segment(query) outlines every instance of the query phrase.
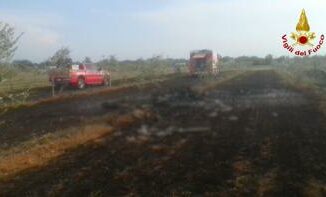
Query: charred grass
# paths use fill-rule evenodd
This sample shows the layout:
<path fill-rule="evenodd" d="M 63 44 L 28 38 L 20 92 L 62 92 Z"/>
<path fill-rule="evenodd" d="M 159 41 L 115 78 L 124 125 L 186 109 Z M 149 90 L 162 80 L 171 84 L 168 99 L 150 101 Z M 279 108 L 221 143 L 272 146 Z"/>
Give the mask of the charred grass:
<path fill-rule="evenodd" d="M 191 84 L 205 83 L 205 87 L 196 88 L 172 83 L 167 87 L 158 89 L 150 94 L 150 99 L 140 102 L 145 108 L 136 108 L 130 113 L 103 118 L 104 128 L 111 126 L 115 130 L 108 135 L 67 150 L 42 166 L 17 172 L 12 177 L 0 182 L 0 195 L 17 196 L 125 196 L 264 196 L 325 196 L 326 170 L 326 159 L 324 152 L 326 148 L 325 117 L 318 106 L 315 96 L 291 85 L 285 85 L 282 76 L 271 70 L 261 70 L 242 74 L 220 83 L 198 80 Z M 110 103 L 105 107 L 113 107 Z"/>
<path fill-rule="evenodd" d="M 311 95 L 311 99 L 315 99 L 315 103 L 319 103 L 319 107 L 324 113 L 326 116 L 326 72 L 322 70 L 316 70 L 318 71 L 310 70 L 306 71 L 304 70 L 300 70 L 296 72 L 291 72 L 281 69 L 283 70 L 277 70 L 277 73 L 282 77 L 282 81 L 284 85 L 295 89 L 298 91 L 306 93 L 307 95 Z"/>
<path fill-rule="evenodd" d="M 20 173 L 32 170 L 32 171 L 46 166 L 54 160 L 66 153 L 83 146 L 86 146 L 90 144 L 98 144 L 102 143 L 106 136 L 111 135 L 116 129 L 127 128 L 152 117 L 152 114 L 148 111 L 141 109 L 136 109 L 131 113 L 120 115 L 105 117 L 83 126 L 64 129 L 55 133 L 48 134 L 25 142 L 18 146 L 5 151 L 0 152 L 0 180 L 2 181 L 9 180 Z"/>

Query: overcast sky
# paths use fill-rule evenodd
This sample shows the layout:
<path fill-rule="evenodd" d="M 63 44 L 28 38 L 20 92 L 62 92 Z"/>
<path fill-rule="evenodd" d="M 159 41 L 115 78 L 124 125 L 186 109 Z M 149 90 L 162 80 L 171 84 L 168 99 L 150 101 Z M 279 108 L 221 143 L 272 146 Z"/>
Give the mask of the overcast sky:
<path fill-rule="evenodd" d="M 21 38 L 15 59 L 28 59 L 39 62 L 45 60 L 62 46 L 68 46 L 72 51 L 72 57 L 76 60 L 80 60 L 89 55 L 93 60 L 97 60 L 104 56 L 115 55 L 120 59 L 129 59 L 146 58 L 155 55 L 162 55 L 166 57 L 174 57 L 187 58 L 190 50 L 206 48 L 214 50 L 223 56 L 234 56 L 249 55 L 264 56 L 269 53 L 275 56 L 290 54 L 282 48 L 281 38 L 283 34 L 294 32 L 301 10 L 305 8 L 312 31 L 319 35 L 326 32 L 326 1 L 320 0 L 214 0 L 68 0 L 35 0 L 31 1 L 21 0 L 0 0 L 0 20 L 14 26 L 18 32 L 24 32 L 24 36 Z M 319 54 L 324 55 L 326 51 L 326 43 Z"/>

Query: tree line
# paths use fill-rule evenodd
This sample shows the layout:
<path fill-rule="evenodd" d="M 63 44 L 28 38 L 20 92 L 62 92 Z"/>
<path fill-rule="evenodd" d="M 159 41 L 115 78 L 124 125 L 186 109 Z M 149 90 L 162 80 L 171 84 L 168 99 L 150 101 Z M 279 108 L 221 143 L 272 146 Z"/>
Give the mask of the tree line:
<path fill-rule="evenodd" d="M 11 70 L 7 68 L 17 68 L 21 70 L 41 69 L 45 70 L 54 66 L 64 67 L 71 64 L 90 63 L 94 63 L 101 67 L 109 69 L 116 69 L 131 68 L 136 69 L 142 67 L 159 67 L 177 65 L 183 65 L 187 64 L 188 59 L 164 58 L 162 56 L 156 55 L 150 58 L 144 59 L 141 58 L 136 60 L 119 60 L 113 55 L 109 55 L 96 62 L 93 62 L 90 57 L 85 57 L 83 61 L 75 61 L 70 57 L 71 50 L 67 47 L 63 47 L 55 52 L 54 54 L 45 61 L 38 63 L 33 62 L 29 60 L 17 60 L 11 61 L 17 49 L 17 44 L 23 33 L 16 35 L 14 28 L 8 24 L 0 22 L 0 81 L 2 75 Z M 306 64 L 321 65 L 326 64 L 326 55 L 322 56 L 300 57 L 293 57 L 283 56 L 275 58 L 270 54 L 264 57 L 248 56 L 233 57 L 225 56 L 224 57 L 220 56 L 220 62 L 223 66 L 236 65 L 240 66 L 244 65 L 247 66 L 278 65 L 301 64 Z"/>

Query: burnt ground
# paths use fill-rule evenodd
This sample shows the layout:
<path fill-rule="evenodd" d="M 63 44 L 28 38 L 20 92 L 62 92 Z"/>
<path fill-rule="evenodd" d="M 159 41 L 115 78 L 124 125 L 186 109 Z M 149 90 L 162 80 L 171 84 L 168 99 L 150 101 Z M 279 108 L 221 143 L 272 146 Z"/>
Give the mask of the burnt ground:
<path fill-rule="evenodd" d="M 131 85 L 113 90 L 109 88 L 94 87 L 83 91 L 69 90 L 63 93 L 62 97 L 54 98 L 54 100 L 47 101 L 27 107 L 23 106 L 4 113 L 0 111 L 0 148 L 7 149 L 32 138 L 38 137 L 48 133 L 52 133 L 60 129 L 77 126 L 88 122 L 99 117 L 112 114 L 121 113 L 128 111 L 130 107 L 134 107 L 135 101 L 142 102 L 143 98 L 148 97 L 159 87 L 161 91 L 165 91 L 169 87 L 182 87 L 186 84 L 192 84 L 197 82 L 193 80 L 182 76 L 178 78 L 171 76 L 169 80 L 165 80 L 154 82 L 146 85 Z M 36 100 L 43 98 L 49 98 L 49 95 L 43 95 L 44 91 L 40 91 Z M 126 80 L 126 85 L 130 82 Z M 82 95 L 83 93 L 88 95 Z"/>
<path fill-rule="evenodd" d="M 161 83 L 154 87 L 141 89 L 130 93 L 130 99 L 126 99 L 126 94 L 112 98 L 108 96 L 86 98 L 82 100 L 66 102 L 58 105 L 38 107 L 21 121 L 22 127 L 26 127 L 33 122 L 36 130 L 40 131 L 50 123 L 40 119 L 37 127 L 34 116 L 44 117 L 47 111 L 53 112 L 53 121 L 61 117 L 72 117 L 71 123 L 78 123 L 78 120 L 73 118 L 100 116 L 107 113 L 121 113 L 132 108 L 146 108 L 154 114 L 153 118 L 128 128 L 117 130 L 110 136 L 103 138 L 99 143 L 89 143 L 68 152 L 42 168 L 23 172 L 14 179 L 0 183 L 0 196 L 120 196 L 124 195 L 139 196 L 194 196 L 198 195 L 217 196 L 326 196 L 326 118 L 318 107 L 318 98 L 283 84 L 279 75 L 269 70 L 261 70 L 242 75 L 201 93 L 190 88 L 203 82 L 199 79 L 176 79 Z M 5 115 L 7 119 L 21 117 L 22 113 L 14 112 Z M 5 142 L 14 138 L 2 136 L 1 141 Z M 4 128 L 10 132 L 19 126 Z M 76 106 L 85 106 L 84 111 Z M 63 125 L 70 123 L 65 119 Z M 43 109 L 45 114 L 39 114 Z"/>

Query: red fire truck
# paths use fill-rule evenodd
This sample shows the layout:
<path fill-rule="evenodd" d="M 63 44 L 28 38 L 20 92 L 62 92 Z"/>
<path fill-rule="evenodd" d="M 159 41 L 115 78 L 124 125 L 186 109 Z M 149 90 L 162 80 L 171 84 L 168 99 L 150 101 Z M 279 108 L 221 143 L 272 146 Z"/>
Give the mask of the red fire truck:
<path fill-rule="evenodd" d="M 220 70 L 218 64 L 218 58 L 216 53 L 215 53 L 211 50 L 203 49 L 205 50 L 198 50 L 192 51 L 190 52 L 189 71 L 191 76 L 200 76 L 211 75 L 216 76 L 219 72 Z"/>

